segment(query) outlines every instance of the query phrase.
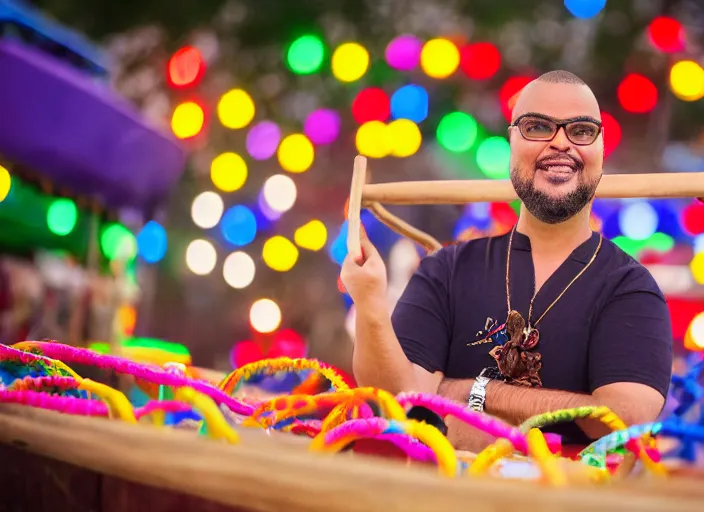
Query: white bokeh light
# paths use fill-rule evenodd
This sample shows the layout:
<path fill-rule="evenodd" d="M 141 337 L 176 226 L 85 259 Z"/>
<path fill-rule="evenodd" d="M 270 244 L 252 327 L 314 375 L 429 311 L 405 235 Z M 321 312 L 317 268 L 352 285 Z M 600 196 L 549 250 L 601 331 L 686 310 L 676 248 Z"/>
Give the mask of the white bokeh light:
<path fill-rule="evenodd" d="M 264 184 L 262 193 L 265 201 L 271 209 L 281 213 L 288 211 L 295 203 L 297 195 L 297 189 L 293 180 L 288 176 L 281 174 L 269 177 Z"/>
<path fill-rule="evenodd" d="M 250 324 L 255 331 L 262 333 L 269 333 L 275 331 L 280 325 L 282 318 L 279 306 L 272 299 L 260 299 L 252 304 L 250 311 Z"/>
<path fill-rule="evenodd" d="M 188 268 L 196 275 L 208 275 L 214 268 L 217 261 L 217 254 L 215 248 L 211 242 L 203 239 L 196 239 L 189 244 L 186 251 L 186 263 Z"/>
<path fill-rule="evenodd" d="M 248 254 L 238 251 L 230 254 L 225 260 L 223 266 L 223 275 L 224 279 L 228 285 L 236 289 L 241 289 L 245 288 L 251 284 L 255 275 L 255 264 L 253 259 Z"/>
<path fill-rule="evenodd" d="M 218 224 L 224 212 L 224 203 L 220 195 L 211 191 L 207 191 L 198 195 L 193 201 L 191 209 L 191 214 L 193 222 L 199 227 L 206 229 L 212 228 Z"/>

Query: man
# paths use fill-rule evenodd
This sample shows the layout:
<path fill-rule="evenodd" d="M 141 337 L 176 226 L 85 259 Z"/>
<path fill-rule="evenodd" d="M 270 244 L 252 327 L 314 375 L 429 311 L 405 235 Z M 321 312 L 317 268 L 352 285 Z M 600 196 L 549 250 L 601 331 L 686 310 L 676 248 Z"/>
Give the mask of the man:
<path fill-rule="evenodd" d="M 519 222 L 507 235 L 470 241 L 445 248 L 423 259 L 390 317 L 385 304 L 385 266 L 378 253 L 364 234 L 362 242 L 364 261 L 344 261 L 341 278 L 356 307 L 357 317 L 353 366 L 358 384 L 385 388 L 393 393 L 414 390 L 441 394 L 516 425 L 534 415 L 559 409 L 593 405 L 607 405 L 629 425 L 654 420 L 662 409 L 669 384 L 672 360 L 672 338 L 669 314 L 664 297 L 649 272 L 611 242 L 592 231 L 589 222 L 591 203 L 602 174 L 604 147 L 599 104 L 589 87 L 572 73 L 557 71 L 545 74 L 525 87 L 515 104 L 509 133 L 511 181 L 522 203 Z M 608 431 L 596 421 L 592 420 L 547 429 L 562 435 L 564 444 L 584 445 Z M 458 448 L 478 450 L 490 440 L 448 418 L 448 437 Z"/>

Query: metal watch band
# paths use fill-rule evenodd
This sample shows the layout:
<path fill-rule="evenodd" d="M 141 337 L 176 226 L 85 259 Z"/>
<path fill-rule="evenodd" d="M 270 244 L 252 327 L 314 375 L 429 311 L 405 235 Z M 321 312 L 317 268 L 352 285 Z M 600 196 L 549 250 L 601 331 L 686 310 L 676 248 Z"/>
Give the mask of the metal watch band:
<path fill-rule="evenodd" d="M 477 412 L 483 412 L 486 398 L 486 387 L 490 380 L 490 378 L 481 375 L 476 378 L 469 395 L 468 402 L 468 408 Z"/>

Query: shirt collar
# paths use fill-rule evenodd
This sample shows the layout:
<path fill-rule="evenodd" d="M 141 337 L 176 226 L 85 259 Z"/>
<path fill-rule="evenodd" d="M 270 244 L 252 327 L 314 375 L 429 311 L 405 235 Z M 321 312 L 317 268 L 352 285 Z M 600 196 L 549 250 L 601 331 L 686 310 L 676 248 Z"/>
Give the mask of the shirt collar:
<path fill-rule="evenodd" d="M 579 246 L 571 253 L 570 258 L 584 264 L 588 263 L 592 257 L 597 247 L 600 236 L 598 232 L 592 231 L 592 236 L 586 241 Z M 513 249 L 517 250 L 531 252 L 531 245 L 529 237 L 517 231 L 515 231 L 513 239 Z M 510 237 L 510 231 L 507 236 Z"/>

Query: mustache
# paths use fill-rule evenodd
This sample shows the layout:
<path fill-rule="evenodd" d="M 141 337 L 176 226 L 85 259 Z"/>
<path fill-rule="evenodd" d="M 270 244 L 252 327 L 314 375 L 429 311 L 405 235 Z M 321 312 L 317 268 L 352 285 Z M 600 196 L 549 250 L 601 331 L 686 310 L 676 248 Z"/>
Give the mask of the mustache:
<path fill-rule="evenodd" d="M 549 155 L 540 159 L 536 161 L 535 168 L 545 168 L 545 162 L 553 160 L 568 159 L 572 162 L 574 167 L 577 171 L 581 171 L 584 167 L 584 163 L 579 160 L 573 156 L 568 154 L 556 154 L 552 155 Z"/>

